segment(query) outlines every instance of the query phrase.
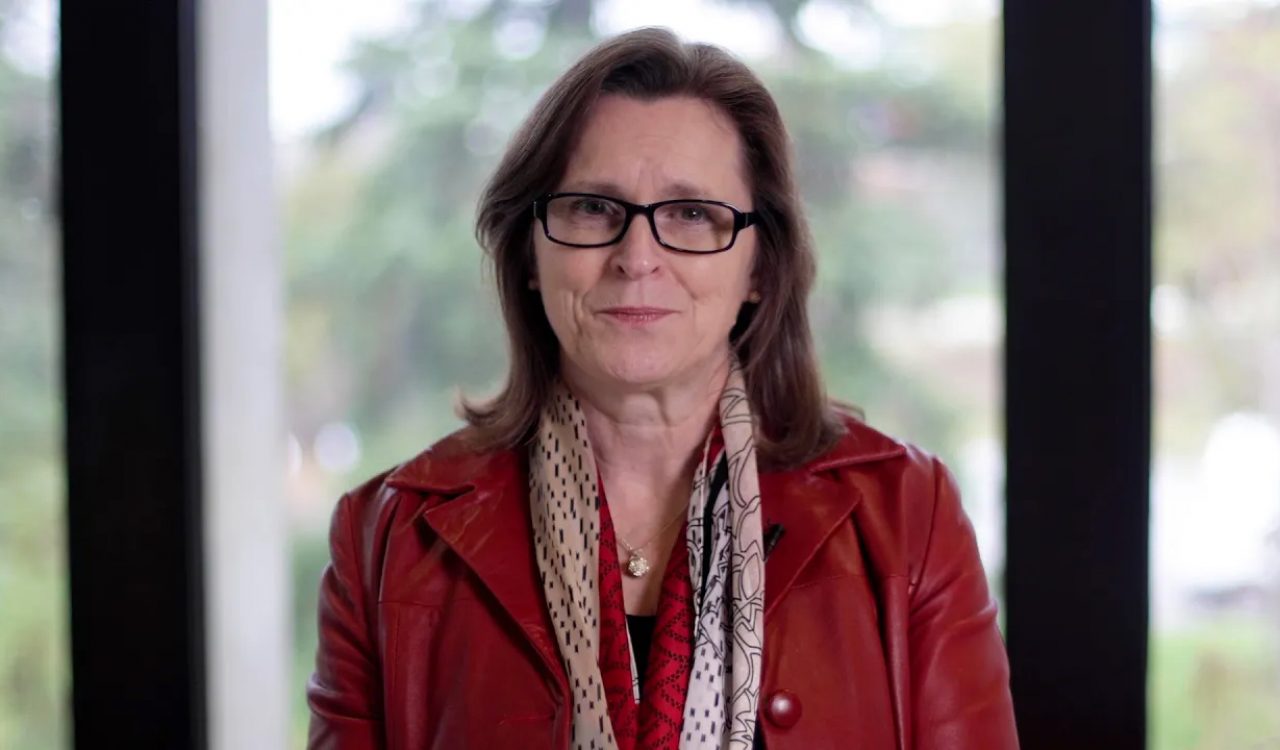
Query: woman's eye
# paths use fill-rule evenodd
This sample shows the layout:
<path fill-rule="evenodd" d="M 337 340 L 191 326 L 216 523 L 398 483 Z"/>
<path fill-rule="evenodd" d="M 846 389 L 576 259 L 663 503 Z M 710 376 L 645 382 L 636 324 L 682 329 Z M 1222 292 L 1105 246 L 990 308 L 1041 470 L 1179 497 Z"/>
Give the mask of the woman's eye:
<path fill-rule="evenodd" d="M 584 199 L 577 202 L 576 208 L 579 213 L 590 215 L 602 215 L 608 212 L 608 204 L 602 200 Z"/>
<path fill-rule="evenodd" d="M 681 219 L 688 222 L 696 222 L 706 220 L 706 213 L 703 208 L 696 206 L 687 206 L 682 208 L 680 215 Z"/>

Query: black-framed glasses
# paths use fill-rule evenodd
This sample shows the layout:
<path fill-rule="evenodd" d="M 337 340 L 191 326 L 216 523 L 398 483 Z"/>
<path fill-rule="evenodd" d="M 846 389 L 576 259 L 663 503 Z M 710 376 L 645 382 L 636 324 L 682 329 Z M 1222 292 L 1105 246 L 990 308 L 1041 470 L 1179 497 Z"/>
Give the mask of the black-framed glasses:
<path fill-rule="evenodd" d="M 758 221 L 758 212 L 744 212 L 725 202 L 699 199 L 666 200 L 644 205 L 635 204 L 616 198 L 597 194 L 568 192 L 550 194 L 536 200 L 533 205 L 535 217 L 542 222 L 546 237 L 556 243 L 572 247 L 590 248 L 607 246 L 621 241 L 635 216 L 645 215 L 654 237 L 661 246 L 677 252 L 702 254 L 724 252 L 732 247 L 739 232 Z"/>

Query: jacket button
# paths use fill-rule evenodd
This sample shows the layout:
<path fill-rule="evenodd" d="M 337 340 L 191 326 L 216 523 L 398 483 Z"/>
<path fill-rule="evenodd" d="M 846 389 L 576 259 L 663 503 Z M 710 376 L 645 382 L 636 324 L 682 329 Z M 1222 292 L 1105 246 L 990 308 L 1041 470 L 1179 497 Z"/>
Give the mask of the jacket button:
<path fill-rule="evenodd" d="M 790 728 L 796 724 L 801 714 L 801 705 L 797 695 L 785 690 L 779 690 L 772 693 L 767 704 L 766 714 L 771 723 L 781 728 Z"/>

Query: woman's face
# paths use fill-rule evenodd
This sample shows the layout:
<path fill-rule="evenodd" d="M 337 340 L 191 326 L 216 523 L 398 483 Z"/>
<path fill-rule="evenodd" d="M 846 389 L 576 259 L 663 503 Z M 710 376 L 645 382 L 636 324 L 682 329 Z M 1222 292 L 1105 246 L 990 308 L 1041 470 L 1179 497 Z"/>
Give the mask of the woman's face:
<path fill-rule="evenodd" d="M 572 376 L 626 389 L 660 387 L 703 380 L 724 366 L 729 353 L 728 335 L 752 287 L 751 274 L 757 248 L 754 228 L 742 230 L 729 251 L 701 255 L 672 252 L 657 243 L 644 216 L 635 216 L 620 242 L 606 247 L 576 248 L 553 243 L 537 225 L 533 231 L 536 266 L 535 286 L 540 289 L 545 312 L 561 346 L 562 365 Z M 556 192 L 596 193 L 640 204 L 675 198 L 699 198 L 728 202 L 744 212 L 754 208 L 745 174 L 741 139 L 732 121 L 712 106 L 695 98 L 671 97 L 645 101 L 608 94 L 597 101 Z"/>

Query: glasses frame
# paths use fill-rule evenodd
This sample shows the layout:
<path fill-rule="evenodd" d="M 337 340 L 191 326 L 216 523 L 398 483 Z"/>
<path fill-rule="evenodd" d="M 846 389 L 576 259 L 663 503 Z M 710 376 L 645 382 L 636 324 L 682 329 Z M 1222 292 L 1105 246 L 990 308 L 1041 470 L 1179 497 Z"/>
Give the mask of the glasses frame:
<path fill-rule="evenodd" d="M 636 215 L 642 215 L 647 218 L 651 233 L 657 243 L 670 251 L 693 255 L 706 255 L 726 252 L 734 246 L 739 232 L 759 222 L 760 214 L 754 211 L 744 212 L 727 202 L 698 198 L 681 198 L 660 201 L 648 204 L 635 204 L 616 197 L 601 194 L 578 192 L 559 192 L 545 195 L 533 201 L 534 217 L 542 223 L 544 234 L 548 240 L 564 246 L 580 248 L 595 248 L 608 246 L 621 242 Z M 720 249 L 703 251 L 680 248 L 667 243 L 660 236 L 656 225 L 655 212 L 664 206 L 690 202 L 702 203 L 730 209 L 734 217 L 733 233 L 728 244 Z M 553 199 L 565 197 L 597 198 L 615 203 L 625 208 L 625 215 L 618 234 L 607 242 L 585 244 L 568 242 L 557 239 L 550 234 L 547 218 L 548 203 Z"/>

